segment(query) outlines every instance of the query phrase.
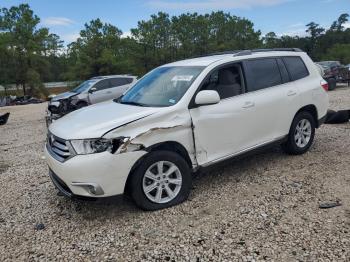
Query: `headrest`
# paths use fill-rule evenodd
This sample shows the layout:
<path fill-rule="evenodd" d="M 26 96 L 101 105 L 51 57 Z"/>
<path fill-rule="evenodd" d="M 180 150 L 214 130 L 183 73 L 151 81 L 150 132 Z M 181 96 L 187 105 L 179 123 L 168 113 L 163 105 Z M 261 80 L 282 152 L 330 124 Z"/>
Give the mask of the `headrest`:
<path fill-rule="evenodd" d="M 236 73 L 232 73 L 229 69 L 223 69 L 225 70 L 220 70 L 218 76 L 219 84 L 226 85 L 236 84 L 237 82 L 237 77 L 240 76 Z"/>

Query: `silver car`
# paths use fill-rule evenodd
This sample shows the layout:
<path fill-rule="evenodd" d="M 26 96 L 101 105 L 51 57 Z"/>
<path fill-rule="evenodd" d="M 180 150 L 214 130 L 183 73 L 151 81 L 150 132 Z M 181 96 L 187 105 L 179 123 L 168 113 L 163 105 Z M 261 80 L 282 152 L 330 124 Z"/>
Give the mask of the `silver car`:
<path fill-rule="evenodd" d="M 108 76 L 101 76 L 92 78 L 84 82 L 72 90 L 58 95 L 52 98 L 49 103 L 47 113 L 47 122 L 48 124 L 57 119 L 70 112 L 83 107 L 101 102 L 118 98 L 130 87 L 137 81 L 137 77 L 129 75 L 112 75 Z"/>

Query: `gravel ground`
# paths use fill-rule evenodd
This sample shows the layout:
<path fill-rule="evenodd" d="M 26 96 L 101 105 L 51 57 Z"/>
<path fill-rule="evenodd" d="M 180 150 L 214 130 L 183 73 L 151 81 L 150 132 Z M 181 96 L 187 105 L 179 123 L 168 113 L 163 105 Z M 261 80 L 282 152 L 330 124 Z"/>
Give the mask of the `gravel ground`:
<path fill-rule="evenodd" d="M 11 115 L 8 124 L 0 127 L 0 202 L 0 261 L 77 260 L 140 261 L 259 261 L 263 260 L 278 261 L 350 261 L 350 124 L 325 125 L 317 131 L 316 142 L 311 151 L 302 156 L 287 156 L 277 147 L 256 155 L 218 167 L 207 173 L 195 177 L 193 191 L 188 201 L 176 207 L 155 212 L 144 212 L 136 208 L 130 200 L 117 198 L 88 202 L 73 201 L 58 195 L 47 174 L 48 169 L 42 157 L 45 134 L 44 113 L 46 104 L 0 108 L 0 114 L 9 111 Z M 331 109 L 350 109 L 350 88 L 330 92 Z M 342 205 L 329 209 L 319 209 L 320 202 L 337 201 Z"/>

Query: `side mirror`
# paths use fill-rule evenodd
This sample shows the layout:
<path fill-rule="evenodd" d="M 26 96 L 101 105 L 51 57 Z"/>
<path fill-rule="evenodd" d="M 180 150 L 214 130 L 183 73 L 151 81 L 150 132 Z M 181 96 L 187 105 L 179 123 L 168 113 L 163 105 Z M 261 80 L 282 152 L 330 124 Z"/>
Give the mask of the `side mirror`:
<path fill-rule="evenodd" d="M 93 92 L 97 91 L 97 88 L 95 87 L 93 87 L 89 89 L 89 93 L 93 93 Z"/>
<path fill-rule="evenodd" d="M 209 105 L 216 104 L 220 102 L 220 97 L 217 91 L 211 90 L 202 90 L 196 95 L 195 100 L 195 104 L 198 105 Z"/>

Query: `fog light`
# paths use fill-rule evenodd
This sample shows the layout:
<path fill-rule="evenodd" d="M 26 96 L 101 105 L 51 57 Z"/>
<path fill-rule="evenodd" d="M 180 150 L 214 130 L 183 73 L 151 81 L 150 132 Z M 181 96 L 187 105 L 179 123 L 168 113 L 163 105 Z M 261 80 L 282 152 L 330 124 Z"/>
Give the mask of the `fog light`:
<path fill-rule="evenodd" d="M 82 187 L 90 193 L 94 195 L 103 195 L 104 193 L 104 192 L 101 187 L 97 183 L 93 183 L 77 182 L 72 182 L 71 185 L 73 186 L 77 186 Z"/>

